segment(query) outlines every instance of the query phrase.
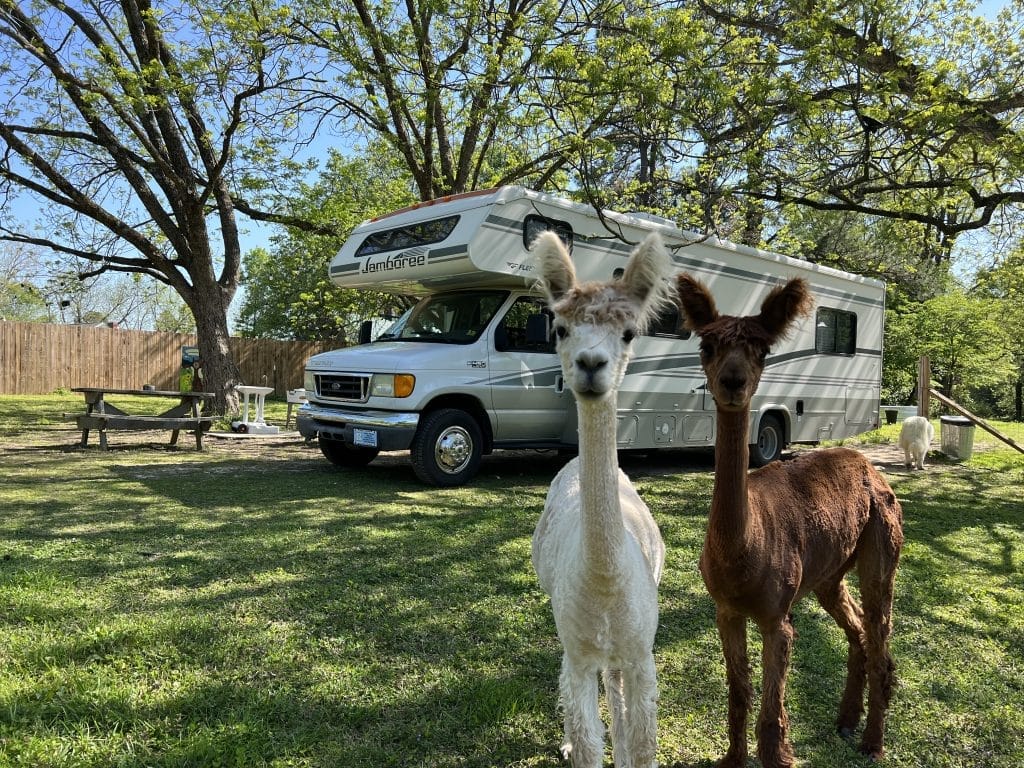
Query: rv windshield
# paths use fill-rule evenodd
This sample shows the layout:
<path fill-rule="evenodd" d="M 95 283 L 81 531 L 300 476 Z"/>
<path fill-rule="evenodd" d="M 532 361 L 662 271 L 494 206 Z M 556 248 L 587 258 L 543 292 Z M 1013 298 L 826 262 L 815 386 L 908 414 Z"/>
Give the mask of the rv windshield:
<path fill-rule="evenodd" d="M 508 291 L 469 291 L 434 295 L 423 299 L 404 314 L 376 340 L 420 341 L 457 344 L 468 344 L 474 342 L 482 333 L 508 296 Z"/>

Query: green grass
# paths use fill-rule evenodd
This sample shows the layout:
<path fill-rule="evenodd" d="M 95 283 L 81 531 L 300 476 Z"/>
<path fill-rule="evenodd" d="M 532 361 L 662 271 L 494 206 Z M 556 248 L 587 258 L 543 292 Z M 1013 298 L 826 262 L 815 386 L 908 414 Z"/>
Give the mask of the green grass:
<path fill-rule="evenodd" d="M 206 451 L 168 450 L 158 442 L 83 450 L 59 413 L 81 409 L 78 396 L 0 398 L 0 766 L 246 766 L 431 766 L 556 766 L 560 729 L 556 692 L 560 652 L 549 607 L 529 563 L 530 537 L 555 467 L 549 458 L 493 458 L 472 487 L 439 491 L 419 485 L 405 463 L 378 462 L 361 471 L 338 472 L 302 442 L 254 455 L 217 443 Z M 928 473 L 889 472 L 905 511 L 906 542 L 898 580 L 893 643 L 900 681 L 889 717 L 887 766 L 1019 768 L 1024 762 L 1024 457 L 980 435 L 974 459 L 964 465 L 933 458 Z M 725 682 L 712 608 L 696 569 L 713 479 L 706 455 L 671 454 L 666 458 L 625 464 L 661 525 L 668 551 L 656 652 L 661 694 L 659 732 L 661 765 L 708 768 L 725 749 Z M 788 694 L 793 741 L 803 765 L 824 768 L 867 765 L 832 729 L 845 668 L 845 644 L 840 632 L 817 605 L 804 601 L 793 617 L 798 630 Z M 270 403 L 270 421 L 283 422 L 285 403 Z M 757 635 L 751 632 L 751 654 L 759 676 Z M 887 426 L 871 439 L 894 440 L 896 432 Z M 1021 425 L 1003 425 L 1020 442 Z"/>

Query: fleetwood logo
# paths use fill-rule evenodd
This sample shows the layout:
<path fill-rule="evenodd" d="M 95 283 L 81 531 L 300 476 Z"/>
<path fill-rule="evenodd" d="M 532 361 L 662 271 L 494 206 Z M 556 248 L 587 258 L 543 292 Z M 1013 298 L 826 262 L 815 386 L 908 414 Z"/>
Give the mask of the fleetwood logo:
<path fill-rule="evenodd" d="M 376 260 L 368 259 L 362 266 L 361 272 L 365 274 L 384 271 L 390 271 L 425 266 L 427 250 L 411 250 Z"/>

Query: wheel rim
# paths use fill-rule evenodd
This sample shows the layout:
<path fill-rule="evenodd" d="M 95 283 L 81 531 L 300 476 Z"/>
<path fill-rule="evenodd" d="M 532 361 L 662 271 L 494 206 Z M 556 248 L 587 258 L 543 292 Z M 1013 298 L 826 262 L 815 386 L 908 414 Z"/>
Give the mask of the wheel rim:
<path fill-rule="evenodd" d="M 467 430 L 460 426 L 453 426 L 443 431 L 436 441 L 434 453 L 435 462 L 439 469 L 447 474 L 456 474 L 463 470 L 470 462 L 473 451 L 473 443 L 472 438 Z"/>
<path fill-rule="evenodd" d="M 766 427 L 761 429 L 758 442 L 758 449 L 762 458 L 771 458 L 776 454 L 778 447 L 779 440 L 777 432 L 772 427 Z"/>

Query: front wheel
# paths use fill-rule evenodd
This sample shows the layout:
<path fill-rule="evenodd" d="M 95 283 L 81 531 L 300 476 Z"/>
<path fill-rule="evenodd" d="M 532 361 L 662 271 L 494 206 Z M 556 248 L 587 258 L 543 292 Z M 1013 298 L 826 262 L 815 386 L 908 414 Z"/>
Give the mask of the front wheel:
<path fill-rule="evenodd" d="M 412 464 L 415 474 L 422 482 L 439 487 L 451 487 L 464 484 L 476 474 L 479 468 L 483 451 L 483 436 L 480 427 L 474 418 L 466 412 L 452 408 L 443 408 L 429 414 L 421 421 L 410 450 Z"/>
<path fill-rule="evenodd" d="M 319 437 L 318 442 L 322 454 L 335 466 L 349 468 L 356 468 L 365 466 L 377 456 L 379 451 L 374 448 L 370 448 L 353 446 L 341 441 Z"/>
<path fill-rule="evenodd" d="M 782 423 L 775 415 L 764 415 L 761 420 L 756 433 L 757 439 L 755 443 L 750 446 L 750 464 L 754 467 L 764 466 L 780 457 L 785 443 L 785 435 Z"/>

